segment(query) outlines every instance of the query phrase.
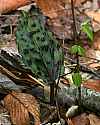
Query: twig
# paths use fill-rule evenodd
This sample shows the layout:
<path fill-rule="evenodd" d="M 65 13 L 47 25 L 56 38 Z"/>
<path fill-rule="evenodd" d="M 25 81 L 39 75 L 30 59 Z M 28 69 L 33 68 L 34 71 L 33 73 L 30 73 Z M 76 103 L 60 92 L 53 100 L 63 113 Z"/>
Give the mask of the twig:
<path fill-rule="evenodd" d="M 71 0 L 71 7 L 72 11 L 73 23 L 73 35 L 74 41 L 77 41 L 77 31 L 76 26 L 75 15 L 74 8 L 74 4 L 73 0 Z"/>
<path fill-rule="evenodd" d="M 0 17 L 9 17 L 7 18 L 12 17 L 19 17 L 21 15 L 16 14 L 14 15 L 9 14 L 5 15 L 0 15 Z"/>
<path fill-rule="evenodd" d="M 99 78 L 100 78 L 100 76 L 97 72 L 96 74 L 96 70 L 95 72 L 94 70 L 87 67 L 88 66 L 83 65 L 80 63 L 79 62 L 80 68 L 81 71 L 91 73 L 95 75 Z M 75 63 L 76 65 L 76 61 L 68 57 L 65 57 L 65 59 L 66 59 L 72 63 Z"/>
<path fill-rule="evenodd" d="M 56 90 L 55 90 L 55 101 L 56 101 L 56 109 L 57 109 L 58 118 L 59 118 L 60 122 L 61 123 L 60 111 L 59 111 L 59 106 L 58 106 L 58 97 L 57 97 L 57 92 L 58 92 L 58 85 L 59 85 L 59 81 L 60 81 L 60 73 L 59 73 L 58 80 L 57 79 Z M 60 69 L 61 70 L 61 68 Z M 61 72 L 61 71 L 60 72 Z"/>
<path fill-rule="evenodd" d="M 62 75 L 60 75 L 60 78 L 72 73 L 73 71 L 68 72 L 70 73 L 66 73 Z"/>

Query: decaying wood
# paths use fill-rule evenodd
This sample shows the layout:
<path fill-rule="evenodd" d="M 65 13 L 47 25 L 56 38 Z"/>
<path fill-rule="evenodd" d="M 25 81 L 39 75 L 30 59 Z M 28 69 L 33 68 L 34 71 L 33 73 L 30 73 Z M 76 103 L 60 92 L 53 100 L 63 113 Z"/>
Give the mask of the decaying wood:
<path fill-rule="evenodd" d="M 16 54 L 16 56 L 12 55 L 14 54 L 9 55 L 9 53 L 6 53 L 8 52 L 2 50 L 1 52 L 0 59 L 0 72 L 4 74 L 8 77 L 13 81 L 18 84 L 24 83 L 25 84 L 29 85 L 29 86 L 34 84 L 35 86 L 38 82 L 39 85 L 43 87 L 44 85 L 39 81 L 35 78 L 31 76 L 32 74 L 33 73 L 29 70 L 24 68 L 18 60 L 19 60 Z"/>
<path fill-rule="evenodd" d="M 97 92 L 90 89 L 86 88 L 82 86 L 81 88 L 82 88 L 81 92 L 82 96 L 81 99 L 82 97 L 82 103 L 83 107 L 84 107 L 89 110 L 95 112 L 99 115 L 100 115 L 100 92 Z M 78 89 L 74 86 L 68 87 L 64 85 L 60 84 L 61 88 L 58 93 L 59 103 L 62 103 L 63 105 L 67 104 L 71 106 L 74 105 L 75 105 L 77 97 L 78 97 Z"/>
<path fill-rule="evenodd" d="M 97 92 L 90 89 L 86 88 L 82 86 L 82 104 L 85 108 L 94 112 L 95 112 L 100 115 L 100 92 Z M 70 106 L 75 105 L 76 101 L 76 99 L 78 96 L 78 91 L 76 87 L 72 86 L 71 87 L 65 86 L 66 85 L 60 83 L 59 86 L 60 89 L 58 91 L 58 103 L 62 105 L 68 104 L 66 105 Z M 44 85 L 44 94 L 45 92 L 47 97 L 45 98 L 49 98 L 49 87 Z M 32 81 L 28 80 L 28 84 L 26 83 L 25 83 L 25 79 L 24 81 L 22 76 L 22 81 L 20 76 L 15 76 L 21 80 L 19 80 L 21 85 L 21 81 L 23 84 L 23 82 L 27 85 L 29 85 Z M 13 60 L 12 63 L 10 62 L 9 61 L 9 67 L 10 66 L 12 67 L 12 65 L 10 65 L 11 63 L 12 64 L 14 65 Z M 7 69 L 6 70 L 10 68 L 6 67 Z M 38 82 L 36 81 L 35 81 L 36 83 Z M 12 61 L 11 60 L 8 60 L 10 61 Z M 6 66 L 6 62 L 5 65 Z M 17 67 L 16 68 L 17 70 Z"/>

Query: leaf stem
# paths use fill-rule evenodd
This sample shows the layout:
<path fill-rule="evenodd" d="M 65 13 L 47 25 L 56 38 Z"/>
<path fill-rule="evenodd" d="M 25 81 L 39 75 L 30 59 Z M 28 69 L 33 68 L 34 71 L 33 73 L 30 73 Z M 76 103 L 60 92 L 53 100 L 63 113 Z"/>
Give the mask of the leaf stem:
<path fill-rule="evenodd" d="M 77 31 L 76 24 L 75 17 L 74 4 L 73 0 L 71 0 L 71 7 L 73 20 L 73 37 L 74 41 L 77 41 Z"/>
<path fill-rule="evenodd" d="M 78 103 L 81 108 L 81 84 L 78 88 Z M 77 62 L 76 68 L 76 72 L 79 73 L 80 71 L 79 60 L 79 56 L 77 52 L 76 56 Z"/>
<path fill-rule="evenodd" d="M 71 7 L 72 11 L 73 23 L 73 37 L 75 42 L 78 43 L 78 38 L 76 25 L 75 14 L 74 7 L 75 9 L 73 0 L 71 0 Z M 80 107 L 81 105 L 81 86 L 79 86 L 78 89 L 78 103 Z M 79 56 L 77 52 L 76 57 L 77 63 L 76 68 L 76 72 L 79 73 L 80 72 L 79 65 Z"/>

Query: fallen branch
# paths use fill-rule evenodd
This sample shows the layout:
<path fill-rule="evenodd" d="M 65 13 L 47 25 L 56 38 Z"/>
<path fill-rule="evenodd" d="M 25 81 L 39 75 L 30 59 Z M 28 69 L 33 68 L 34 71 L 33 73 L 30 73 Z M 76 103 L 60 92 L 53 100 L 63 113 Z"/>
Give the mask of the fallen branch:
<path fill-rule="evenodd" d="M 82 106 L 86 108 L 86 109 L 96 113 L 96 114 L 100 115 L 100 92 L 97 92 L 93 90 L 86 88 L 82 86 L 81 94 L 82 96 L 81 95 L 82 101 Z M 61 88 L 58 93 L 58 103 L 59 103 L 63 105 L 67 104 L 67 105 L 71 106 L 76 104 L 76 100 L 78 96 L 78 90 L 77 88 L 73 86 L 71 87 L 64 86 L 63 84 L 60 84 L 61 87 L 59 88 Z"/>
<path fill-rule="evenodd" d="M 32 0 L 0 0 L 0 14 L 6 13 L 11 11 L 14 10 L 15 10 L 20 7 L 28 4 L 32 3 Z"/>

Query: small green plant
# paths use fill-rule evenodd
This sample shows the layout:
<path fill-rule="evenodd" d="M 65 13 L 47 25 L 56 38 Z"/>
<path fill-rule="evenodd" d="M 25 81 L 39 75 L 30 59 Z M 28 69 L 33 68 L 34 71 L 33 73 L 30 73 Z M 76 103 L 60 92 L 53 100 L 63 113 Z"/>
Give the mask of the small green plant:
<path fill-rule="evenodd" d="M 81 105 L 81 89 L 82 79 L 82 75 L 80 73 L 80 69 L 79 58 L 80 56 L 84 56 L 85 54 L 85 49 L 81 46 L 80 45 L 80 37 L 77 32 L 76 27 L 75 13 L 74 10 L 74 4 L 73 0 L 71 0 L 72 18 L 73 16 L 73 30 L 74 40 L 77 44 L 72 46 L 70 50 L 70 52 L 76 56 L 76 61 L 77 59 L 76 66 L 73 73 L 72 74 L 72 78 L 73 82 L 78 88 L 78 94 L 79 92 L 78 97 L 78 103 L 80 107 Z M 80 31 L 85 33 L 87 36 L 89 41 L 93 41 L 93 33 L 92 28 L 88 20 L 84 21 L 81 25 L 81 27 Z M 81 40 L 81 44 L 82 46 L 82 42 Z"/>
<path fill-rule="evenodd" d="M 61 72 L 63 73 L 64 69 L 64 64 L 63 66 L 64 59 L 64 55 L 61 47 L 59 43 L 55 37 L 53 35 L 47 28 L 45 24 L 45 18 L 41 12 L 38 8 L 34 7 L 32 12 L 30 13 L 29 13 L 22 11 L 17 30 L 16 35 L 16 41 L 18 48 L 19 52 L 21 55 L 22 56 L 22 60 L 26 66 L 27 67 L 31 69 L 31 70 L 35 75 L 36 76 L 41 79 L 50 86 L 50 102 L 53 103 L 54 101 L 55 91 L 56 83 L 55 81 L 58 77 Z"/>
<path fill-rule="evenodd" d="M 70 50 L 70 52 L 76 56 L 77 64 L 73 73 L 72 74 L 72 79 L 74 84 L 78 87 L 79 95 L 78 99 L 79 103 L 80 106 L 81 104 L 81 90 L 82 78 L 82 74 L 81 76 L 80 72 L 79 57 L 82 56 L 86 55 L 85 54 L 85 49 L 79 45 L 73 45 Z M 93 32 L 91 26 L 90 26 L 88 21 L 86 21 L 82 23 L 81 26 L 81 31 L 85 33 L 86 33 L 87 37 L 88 37 L 89 41 L 93 41 Z"/>
<path fill-rule="evenodd" d="M 85 21 L 81 24 L 81 29 L 85 34 L 86 32 L 86 34 L 90 40 L 91 41 L 93 41 L 93 34 L 92 27 L 90 25 L 89 21 L 87 20 Z"/>

